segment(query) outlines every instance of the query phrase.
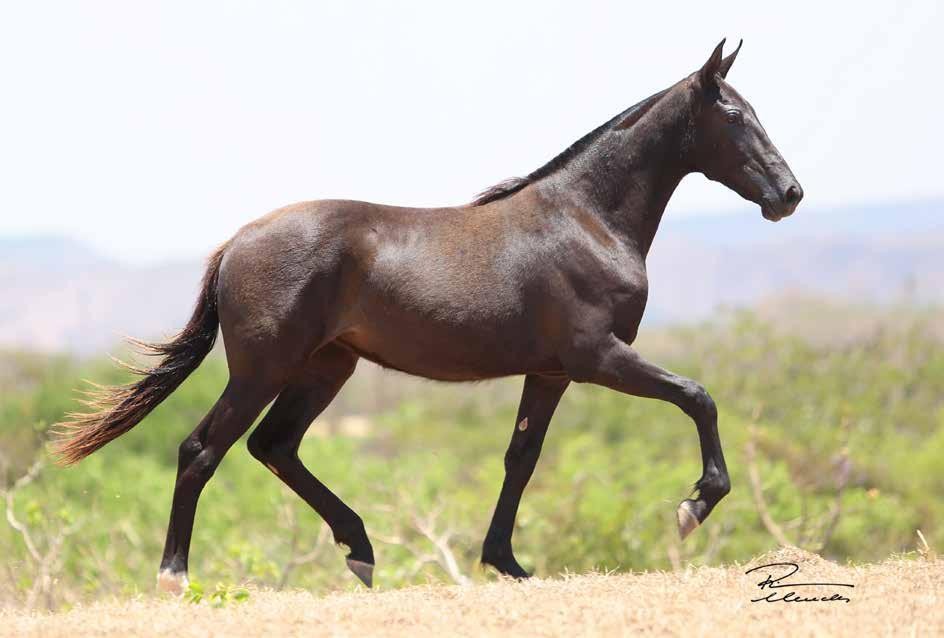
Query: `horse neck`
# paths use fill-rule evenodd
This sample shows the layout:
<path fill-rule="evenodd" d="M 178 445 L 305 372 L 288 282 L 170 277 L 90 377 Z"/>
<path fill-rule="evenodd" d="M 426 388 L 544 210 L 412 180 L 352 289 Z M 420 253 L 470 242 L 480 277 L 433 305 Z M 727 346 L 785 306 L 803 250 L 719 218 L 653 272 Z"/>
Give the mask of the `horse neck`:
<path fill-rule="evenodd" d="M 624 130 L 611 129 L 603 135 L 575 161 L 570 163 L 558 179 L 557 192 L 577 199 L 579 205 L 597 215 L 630 246 L 638 250 L 643 258 L 647 255 L 668 202 L 683 177 L 691 171 L 686 156 L 692 129 L 693 96 L 684 84 L 669 92 L 632 126 Z"/>

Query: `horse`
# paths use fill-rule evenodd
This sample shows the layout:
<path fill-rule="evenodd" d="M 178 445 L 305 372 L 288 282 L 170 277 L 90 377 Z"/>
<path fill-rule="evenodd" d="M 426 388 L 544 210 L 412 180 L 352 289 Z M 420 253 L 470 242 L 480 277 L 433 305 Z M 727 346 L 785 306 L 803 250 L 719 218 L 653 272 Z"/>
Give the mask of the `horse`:
<path fill-rule="evenodd" d="M 512 536 L 519 502 L 536 465 L 554 410 L 570 383 L 592 383 L 630 395 L 672 402 L 695 422 L 704 468 L 692 491 L 677 507 L 677 527 L 683 539 L 702 523 L 731 488 L 718 431 L 716 405 L 703 385 L 647 362 L 632 348 L 649 294 L 645 261 L 670 197 L 685 175 L 699 172 L 759 206 L 764 217 L 774 222 L 793 214 L 804 192 L 749 104 L 725 79 L 742 45 L 723 58 L 723 39 L 699 70 L 611 118 L 533 173 L 492 186 L 467 205 L 438 208 L 411 208 L 344 200 L 309 201 L 281 208 L 246 225 L 211 255 L 192 316 L 181 333 L 164 343 L 136 343 L 161 360 L 131 384 L 99 390 L 90 411 L 70 414 L 58 427 L 54 450 L 61 465 L 77 462 L 135 426 L 199 366 L 221 332 L 230 377 L 219 399 L 179 448 L 177 473 L 165 546 L 158 574 L 158 589 L 177 593 L 187 588 L 189 550 L 198 497 L 227 452 L 271 402 L 272 406 L 248 439 L 248 451 L 311 506 L 330 528 L 336 543 L 347 547 L 347 567 L 370 587 L 375 557 L 362 518 L 307 469 L 296 452 L 309 425 L 330 403 L 363 358 L 390 369 L 435 380 L 458 382 L 524 375 L 524 387 L 504 463 L 504 480 L 482 548 L 481 562 L 512 578 L 529 577 L 512 552 Z"/>

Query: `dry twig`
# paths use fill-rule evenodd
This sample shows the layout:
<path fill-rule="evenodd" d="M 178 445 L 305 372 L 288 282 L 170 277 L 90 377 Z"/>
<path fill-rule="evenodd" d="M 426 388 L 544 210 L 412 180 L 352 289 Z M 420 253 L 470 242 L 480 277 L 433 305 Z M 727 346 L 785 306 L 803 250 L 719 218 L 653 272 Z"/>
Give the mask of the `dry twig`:
<path fill-rule="evenodd" d="M 782 546 L 792 546 L 781 528 L 774 520 L 770 513 L 765 500 L 759 471 L 756 460 L 756 428 L 753 424 L 749 429 L 749 437 L 746 447 L 746 452 L 748 473 L 752 488 L 752 496 L 759 515 L 763 524 L 768 531 L 777 541 Z"/>
<path fill-rule="evenodd" d="M 54 576 L 61 567 L 60 555 L 66 538 L 77 530 L 78 525 L 69 525 L 61 528 L 54 534 L 48 535 L 43 544 L 36 541 L 33 530 L 17 518 L 15 511 L 15 497 L 18 492 L 33 482 L 39 474 L 43 465 L 42 460 L 37 460 L 24 475 L 19 478 L 8 488 L 4 488 L 2 492 L 5 502 L 7 523 L 22 539 L 34 572 L 32 585 L 27 593 L 25 604 L 27 608 L 34 608 L 38 599 L 43 595 L 46 599 L 47 607 L 51 609 L 55 606 L 52 594 L 52 587 L 55 581 Z M 41 551 L 41 545 L 45 546 Z"/>
<path fill-rule="evenodd" d="M 276 589 L 281 590 L 285 588 L 292 573 L 296 568 L 313 562 L 318 559 L 329 544 L 330 530 L 327 524 L 320 525 L 319 532 L 311 550 L 305 553 L 301 553 L 301 531 L 294 508 L 290 505 L 286 505 L 285 512 L 292 530 L 290 544 L 290 556 L 282 568 Z"/>
<path fill-rule="evenodd" d="M 407 538 L 408 534 L 400 533 L 393 536 L 387 536 L 373 535 L 381 542 L 402 547 L 412 554 L 415 559 L 411 576 L 418 574 L 426 564 L 435 563 L 443 569 L 454 583 L 461 585 L 468 585 L 471 581 L 461 570 L 457 559 L 450 546 L 454 533 L 451 529 L 438 530 L 438 519 L 441 513 L 442 505 L 423 515 L 415 513 L 411 516 L 411 525 L 407 532 L 413 532 L 421 536 L 431 543 L 435 551 L 431 552 L 424 548 L 418 547 Z"/>

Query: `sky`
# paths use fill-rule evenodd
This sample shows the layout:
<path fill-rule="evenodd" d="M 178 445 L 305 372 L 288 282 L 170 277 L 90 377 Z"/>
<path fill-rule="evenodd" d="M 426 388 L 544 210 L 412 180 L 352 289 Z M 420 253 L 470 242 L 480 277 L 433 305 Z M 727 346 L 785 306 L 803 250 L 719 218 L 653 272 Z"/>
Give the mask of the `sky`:
<path fill-rule="evenodd" d="M 138 263 L 202 256 L 250 220 L 300 199 L 347 198 L 413 206 L 461 204 L 495 181 L 530 172 L 614 114 L 698 69 L 721 38 L 745 43 L 728 79 L 750 102 L 807 193 L 798 214 L 851 205 L 944 197 L 940 158 L 944 135 L 940 114 L 944 96 L 944 3 L 933 2 L 658 2 L 318 2 L 4 2 L 0 10 L 0 237 L 51 233 L 83 240 L 105 255 Z M 685 179 L 669 206 L 669 216 L 704 215 L 726 211 L 760 212 L 723 187 L 695 174 Z"/>

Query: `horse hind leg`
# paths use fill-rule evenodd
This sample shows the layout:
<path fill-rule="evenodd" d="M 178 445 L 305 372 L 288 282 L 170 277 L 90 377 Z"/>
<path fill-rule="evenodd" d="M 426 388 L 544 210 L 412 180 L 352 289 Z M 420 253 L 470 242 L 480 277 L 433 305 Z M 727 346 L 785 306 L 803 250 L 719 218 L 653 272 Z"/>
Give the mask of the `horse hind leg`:
<path fill-rule="evenodd" d="M 218 401 L 193 432 L 179 446 L 178 468 L 165 547 L 158 575 L 157 590 L 178 594 L 188 587 L 188 559 L 196 508 L 200 494 L 230 447 L 249 427 L 278 390 L 254 380 L 231 378 Z"/>
<path fill-rule="evenodd" d="M 329 344 L 315 354 L 303 374 L 296 376 L 281 393 L 261 423 L 248 439 L 250 453 L 268 468 L 317 512 L 331 529 L 336 543 L 348 546 L 347 564 L 350 570 L 370 588 L 375 561 L 372 547 L 360 516 L 308 471 L 297 455 L 302 438 L 312 422 L 329 404 L 353 372 L 357 362 L 357 356 L 337 345 Z"/>

